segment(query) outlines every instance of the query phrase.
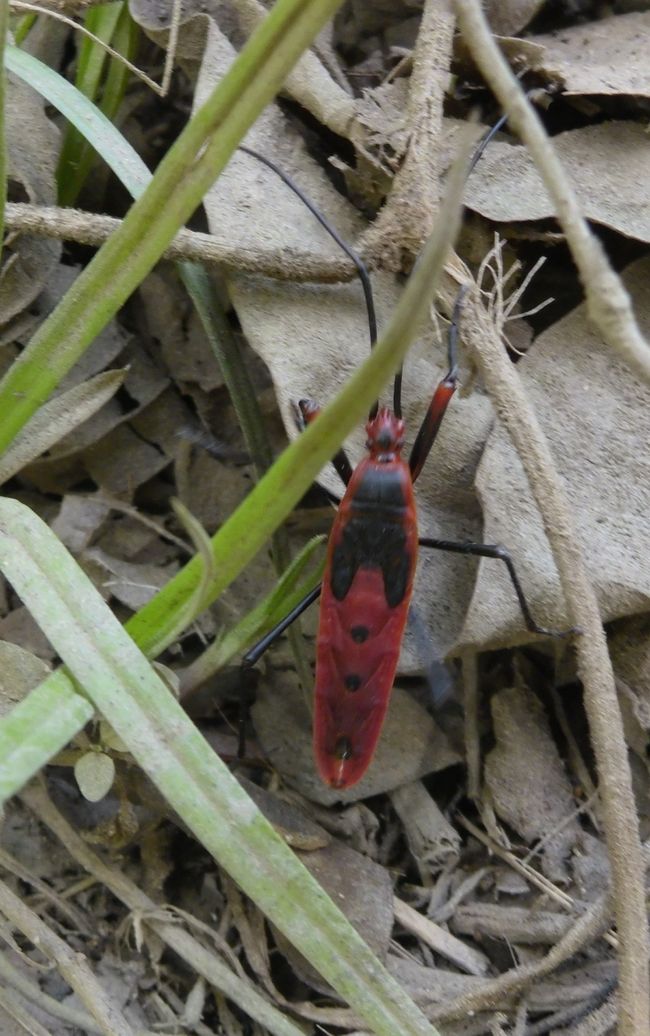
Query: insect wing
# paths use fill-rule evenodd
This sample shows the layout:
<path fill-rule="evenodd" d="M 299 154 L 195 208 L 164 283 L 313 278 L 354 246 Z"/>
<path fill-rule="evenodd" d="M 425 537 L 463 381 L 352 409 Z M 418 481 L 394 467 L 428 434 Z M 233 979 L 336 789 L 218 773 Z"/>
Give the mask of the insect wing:
<path fill-rule="evenodd" d="M 417 531 L 412 486 L 407 466 L 400 460 L 381 466 L 368 459 L 358 466 L 338 511 L 330 539 L 321 600 L 317 654 L 314 719 L 314 752 L 320 775 L 329 786 L 343 789 L 357 782 L 367 770 L 380 734 L 397 666 L 412 589 L 417 553 Z"/>

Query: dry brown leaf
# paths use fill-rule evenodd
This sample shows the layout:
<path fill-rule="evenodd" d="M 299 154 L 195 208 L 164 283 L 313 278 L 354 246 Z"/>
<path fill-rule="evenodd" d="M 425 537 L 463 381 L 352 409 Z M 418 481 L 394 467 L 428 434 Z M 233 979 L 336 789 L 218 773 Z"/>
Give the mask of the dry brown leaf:
<path fill-rule="evenodd" d="M 124 382 L 126 370 L 114 370 L 99 374 L 88 381 L 67 390 L 47 401 L 34 415 L 30 422 L 16 437 L 0 461 L 0 483 L 3 483 L 68 435 L 91 417 L 111 399 Z"/>
<path fill-rule="evenodd" d="M 650 388 L 617 358 L 587 323 L 583 304 L 538 337 L 530 353 L 518 365 L 527 392 L 561 471 L 574 522 L 605 620 L 647 610 L 650 597 L 650 458 L 644 445 L 650 441 Z M 484 511 L 484 541 L 505 544 L 511 552 L 536 620 L 557 629 L 567 626 L 564 604 L 549 547 L 519 459 L 503 429 L 494 428 L 477 475 L 477 487 Z M 510 643 L 523 627 L 521 613 L 503 565 L 488 559 L 480 564 L 476 590 L 460 642 L 494 646 Z M 634 302 L 637 319 L 646 336 L 650 333 L 650 261 L 642 260 L 630 266 L 623 277 Z"/>
<path fill-rule="evenodd" d="M 650 66 L 647 47 L 650 30 L 650 12 L 641 11 L 618 15 L 564 28 L 549 34 L 531 36 L 529 40 L 545 47 L 545 53 L 537 66 L 537 71 L 546 72 L 556 78 L 560 76 L 566 95 L 582 94 L 650 96 Z"/>
<path fill-rule="evenodd" d="M 586 218 L 609 227 L 634 239 L 650 242 L 650 206 L 648 202 L 647 185 L 650 180 L 650 152 L 645 126 L 633 122 L 611 121 L 561 133 L 553 138 L 553 144 L 572 182 Z M 468 181 L 465 194 L 466 205 L 490 220 L 505 222 L 537 220 L 554 216 L 554 207 L 527 151 L 523 146 L 492 142 Z"/>
<path fill-rule="evenodd" d="M 154 446 L 145 441 L 125 424 L 121 424 L 83 452 L 84 464 L 97 486 L 117 496 L 131 497 L 139 486 L 148 481 L 170 464 L 170 459 L 163 454 Z"/>
<path fill-rule="evenodd" d="M 18 78 L 8 73 L 5 112 L 5 127 L 8 167 L 8 200 L 25 201 L 41 205 L 53 205 L 56 199 L 55 177 L 60 141 L 58 130 L 45 115 L 45 103 L 40 95 Z M 36 299 L 59 261 L 61 250 L 61 242 L 38 237 L 11 234 L 4 242 L 0 280 L 0 325 L 4 325 Z"/>
<path fill-rule="evenodd" d="M 14 643 L 0 640 L 0 715 L 5 715 L 33 689 L 37 686 L 46 678 L 50 671 L 50 667 L 40 658 Z"/>
<path fill-rule="evenodd" d="M 176 52 L 176 59 L 190 74 L 196 71 L 202 58 L 209 26 L 217 16 L 221 24 L 235 32 L 237 27 L 237 19 L 232 6 L 218 0 L 183 0 Z M 166 0 L 129 0 L 129 10 L 132 18 L 157 45 L 163 47 L 167 46 L 170 26 L 173 14 L 172 7 Z"/>
<path fill-rule="evenodd" d="M 537 697 L 527 689 L 511 688 L 500 692 L 492 698 L 491 704 L 496 745 L 487 755 L 485 765 L 485 783 L 498 816 L 523 836 L 528 843 L 544 839 L 540 854 L 544 872 L 553 880 L 567 880 L 566 860 L 578 836 L 579 830 L 571 786 L 550 731 L 547 717 Z"/>
<path fill-rule="evenodd" d="M 58 655 L 26 608 L 21 605 L 7 614 L 4 618 L 0 619 L 0 640 L 7 641 L 24 649 L 32 655 L 47 662 L 53 662 Z"/>
<path fill-rule="evenodd" d="M 494 34 L 502 36 L 513 36 L 518 33 L 529 23 L 544 4 L 544 0 L 488 0 L 484 5 L 484 11 Z"/>
<path fill-rule="evenodd" d="M 165 567 L 147 564 L 135 564 L 107 555 L 101 548 L 94 547 L 85 551 L 80 560 L 84 569 L 102 593 L 119 601 L 134 611 L 144 606 L 165 585 L 178 569 L 178 564 L 172 564 Z"/>
<path fill-rule="evenodd" d="M 189 307 L 186 290 L 165 266 L 159 271 L 153 271 L 139 287 L 139 297 L 143 304 L 148 334 L 154 339 L 156 350 L 176 385 L 183 386 L 197 384 L 207 393 L 223 385 L 223 378 L 195 309 Z"/>
<path fill-rule="evenodd" d="M 73 494 L 64 496 L 59 512 L 52 524 L 52 530 L 59 538 L 71 553 L 77 555 L 86 548 L 102 528 L 110 512 L 110 506 L 99 497 Z"/>

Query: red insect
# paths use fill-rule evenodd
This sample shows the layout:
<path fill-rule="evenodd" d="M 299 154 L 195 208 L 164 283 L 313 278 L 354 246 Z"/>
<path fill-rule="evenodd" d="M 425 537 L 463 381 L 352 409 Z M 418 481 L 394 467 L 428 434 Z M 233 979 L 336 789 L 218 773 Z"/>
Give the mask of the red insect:
<path fill-rule="evenodd" d="M 343 449 L 331 461 L 346 486 L 330 535 L 323 583 L 308 595 L 271 632 L 245 655 L 243 666 L 253 666 L 267 648 L 320 594 L 321 598 L 316 667 L 314 720 L 314 755 L 321 778 L 332 787 L 344 790 L 359 781 L 372 761 L 389 702 L 412 594 L 418 546 L 495 558 L 505 562 L 528 628 L 537 633 L 562 636 L 535 624 L 509 554 L 502 546 L 419 538 L 413 484 L 422 469 L 457 384 L 456 336 L 464 288 L 457 299 L 449 334 L 449 371 L 436 389 L 407 461 L 402 458 L 405 428 L 401 415 L 401 374 L 395 380 L 393 409 L 374 407 L 366 426 L 368 455 L 353 470 Z M 283 172 L 267 159 L 257 156 L 274 170 L 300 197 L 355 262 L 364 288 L 369 316 L 371 346 L 376 338 L 376 325 L 369 277 L 361 260 L 339 237 L 322 215 Z M 307 399 L 298 404 L 305 424 L 312 422 L 320 411 L 318 405 Z"/>
<path fill-rule="evenodd" d="M 455 360 L 434 396 L 408 462 L 403 459 L 404 423 L 400 416 L 399 387 L 395 394 L 395 411 L 375 408 L 366 426 L 368 454 L 352 473 L 342 453 L 337 457 L 337 468 L 347 485 L 330 536 L 321 593 L 314 700 L 314 753 L 320 775 L 330 787 L 348 788 L 362 777 L 372 759 L 386 713 L 401 648 L 413 586 L 418 550 L 417 516 L 413 484 L 429 452 L 444 413 L 457 385 L 456 364 Z M 306 423 L 314 419 L 319 409 L 309 401 L 301 401 L 300 408 Z M 450 337 L 451 353 L 455 343 L 455 322 Z"/>

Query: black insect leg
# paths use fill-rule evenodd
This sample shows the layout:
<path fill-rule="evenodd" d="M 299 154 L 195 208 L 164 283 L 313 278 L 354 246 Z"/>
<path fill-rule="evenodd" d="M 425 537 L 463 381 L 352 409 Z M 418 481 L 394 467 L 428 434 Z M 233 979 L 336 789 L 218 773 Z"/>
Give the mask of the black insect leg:
<path fill-rule="evenodd" d="M 457 351 L 458 331 L 461 309 L 470 285 L 464 285 L 457 295 L 448 334 L 448 356 L 449 370 L 436 389 L 412 447 L 409 462 L 412 480 L 416 480 L 422 469 L 438 433 L 443 418 L 456 389 L 458 380 L 458 364 Z"/>
<path fill-rule="evenodd" d="M 504 562 L 514 589 L 528 630 L 546 636 L 563 638 L 579 631 L 575 627 L 563 631 L 551 630 L 538 625 L 532 615 L 511 556 L 507 549 L 501 545 L 492 545 L 479 543 L 450 541 L 431 538 L 419 538 L 420 546 L 449 552 L 496 559 Z"/>
<path fill-rule="evenodd" d="M 305 398 L 298 401 L 298 408 L 301 420 L 301 428 L 303 429 L 313 422 L 320 413 L 321 409 L 320 405 L 312 399 Z M 352 476 L 353 468 L 345 450 L 341 448 L 330 461 L 346 487 Z M 334 496 L 334 502 L 340 502 Z M 331 498 L 334 494 L 329 494 Z"/>
<path fill-rule="evenodd" d="M 240 667 L 242 688 L 246 686 L 247 675 L 267 650 L 306 609 L 321 595 L 321 583 L 311 591 L 281 620 L 243 656 Z M 352 475 L 352 467 L 345 451 L 341 448 L 331 462 L 346 487 Z M 314 420 L 320 412 L 320 406 L 311 399 L 303 399 L 297 403 L 303 428 Z M 247 712 L 247 704 L 244 693 L 240 699 L 239 733 L 238 756 L 243 757 L 245 749 L 245 724 Z M 340 502 L 333 493 L 327 494 L 334 503 Z"/>
<path fill-rule="evenodd" d="M 298 617 L 306 611 L 309 606 L 317 600 L 321 592 L 322 584 L 319 584 L 299 601 L 297 605 L 262 638 L 248 650 L 241 660 L 240 668 L 243 688 L 248 672 L 252 669 L 267 650 Z M 238 757 L 242 758 L 245 753 L 245 726 L 247 715 L 247 704 L 244 693 L 240 697 L 239 729 Z"/>

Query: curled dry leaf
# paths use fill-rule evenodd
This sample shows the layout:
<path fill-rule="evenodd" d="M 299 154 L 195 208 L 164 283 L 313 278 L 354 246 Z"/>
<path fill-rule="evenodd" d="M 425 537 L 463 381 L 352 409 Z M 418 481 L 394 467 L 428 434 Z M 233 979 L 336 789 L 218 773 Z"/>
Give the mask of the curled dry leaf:
<path fill-rule="evenodd" d="M 650 96 L 650 64 L 648 60 L 647 43 L 650 32 L 650 12 L 641 11 L 611 17 L 565 28 L 550 34 L 531 36 L 530 40 L 545 47 L 545 53 L 537 63 L 536 70 L 561 80 L 564 92 L 569 95 L 577 94 Z"/>
<path fill-rule="evenodd" d="M 650 389 L 606 346 L 587 322 L 583 304 L 539 336 L 529 353 L 517 366 L 562 475 L 574 522 L 605 621 L 648 610 L 650 599 L 650 459 L 644 446 L 650 439 Z M 494 428 L 478 472 L 477 486 L 483 509 L 486 542 L 507 544 L 512 554 L 537 621 L 557 629 L 567 628 L 567 617 L 557 575 L 548 544 L 520 462 L 503 428 Z M 476 592 L 459 642 L 495 646 L 510 643 L 522 625 L 518 606 L 503 566 L 489 560 L 480 564 Z M 628 268 L 623 280 L 634 301 L 637 320 L 647 336 L 650 331 L 650 262 L 642 259 Z"/>
<path fill-rule="evenodd" d="M 650 178 L 650 151 L 645 127 L 631 122 L 611 121 L 558 134 L 553 139 L 553 144 L 574 186 L 585 217 L 641 241 L 650 241 L 650 208 L 647 203 L 647 184 Z M 499 222 L 528 221 L 552 217 L 556 212 L 526 148 L 494 141 L 484 154 L 467 185 L 465 199 L 467 206 L 487 218 Z"/>
<path fill-rule="evenodd" d="M 565 880 L 567 876 L 565 862 L 578 836 L 579 826 L 573 815 L 575 807 L 570 784 L 551 734 L 547 718 L 537 697 L 530 690 L 511 688 L 496 694 L 491 702 L 496 746 L 487 756 L 485 766 L 485 783 L 490 792 L 496 813 L 529 842 L 544 839 L 541 854 L 543 870 L 554 880 Z"/>

